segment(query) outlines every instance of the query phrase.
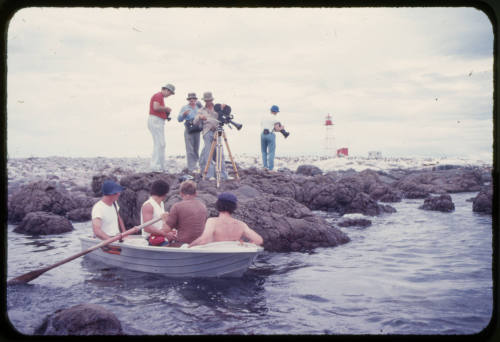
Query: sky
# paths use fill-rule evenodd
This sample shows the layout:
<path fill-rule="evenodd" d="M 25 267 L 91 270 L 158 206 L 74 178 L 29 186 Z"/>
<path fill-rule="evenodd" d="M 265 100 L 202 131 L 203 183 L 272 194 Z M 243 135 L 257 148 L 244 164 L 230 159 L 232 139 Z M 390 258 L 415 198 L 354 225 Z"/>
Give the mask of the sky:
<path fill-rule="evenodd" d="M 153 143 L 147 124 L 150 97 L 168 82 L 176 86 L 176 94 L 165 99 L 175 118 L 186 102 L 187 92 L 195 92 L 200 99 L 205 91 L 212 91 L 215 102 L 230 104 L 236 122 L 244 124 L 241 131 L 224 127 L 232 154 L 260 155 L 260 120 L 268 115 L 272 104 L 280 107 L 279 119 L 291 135 L 286 139 L 278 133 L 276 155 L 328 155 L 338 148 L 347 147 L 352 156 L 367 156 L 369 151 L 380 151 L 384 157 L 458 157 L 492 160 L 493 125 L 493 27 L 486 14 L 472 7 L 452 8 L 67 8 L 23 8 L 10 19 L 7 38 L 7 149 L 9 158 L 57 156 L 78 157 L 151 157 Z M 182 124 L 173 119 L 165 124 L 166 155 L 183 155 L 185 151 Z M 327 129 L 324 124 L 327 113 L 333 116 L 333 128 Z"/>

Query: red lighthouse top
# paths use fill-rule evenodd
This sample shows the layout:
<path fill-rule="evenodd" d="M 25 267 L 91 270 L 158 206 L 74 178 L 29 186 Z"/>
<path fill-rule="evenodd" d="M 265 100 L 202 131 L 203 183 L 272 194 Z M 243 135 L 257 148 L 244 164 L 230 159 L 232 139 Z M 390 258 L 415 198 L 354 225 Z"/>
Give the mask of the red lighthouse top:
<path fill-rule="evenodd" d="M 331 114 L 327 114 L 325 124 L 325 126 L 329 126 L 333 125 L 332 121 L 332 117 Z"/>

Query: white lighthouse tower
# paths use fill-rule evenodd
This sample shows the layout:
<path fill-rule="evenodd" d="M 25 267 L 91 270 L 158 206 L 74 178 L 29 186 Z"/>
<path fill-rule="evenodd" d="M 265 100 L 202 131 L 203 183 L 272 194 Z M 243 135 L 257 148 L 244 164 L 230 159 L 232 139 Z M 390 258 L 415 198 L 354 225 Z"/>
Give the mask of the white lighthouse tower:
<path fill-rule="evenodd" d="M 332 119 L 332 115 L 328 113 L 325 120 L 325 148 L 327 155 L 331 155 L 335 156 L 336 154 L 335 143 L 334 130 L 334 125 Z"/>

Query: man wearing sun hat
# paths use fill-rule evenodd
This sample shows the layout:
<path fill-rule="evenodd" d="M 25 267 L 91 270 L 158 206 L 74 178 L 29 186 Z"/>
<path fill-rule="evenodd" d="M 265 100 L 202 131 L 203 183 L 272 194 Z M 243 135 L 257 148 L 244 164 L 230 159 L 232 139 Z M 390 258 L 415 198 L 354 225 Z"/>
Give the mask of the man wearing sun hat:
<path fill-rule="evenodd" d="M 211 92 L 205 92 L 203 96 L 203 100 L 206 106 L 199 110 L 193 122 L 196 124 L 201 121 L 203 122 L 203 129 L 202 133 L 204 144 L 203 150 L 202 150 L 199 161 L 200 169 L 203 172 L 207 164 L 210 153 L 212 143 L 219 123 L 218 118 L 218 114 L 214 108 L 214 99 Z M 215 169 L 216 151 L 214 151 L 213 158 L 209 163 L 209 167 L 207 174 L 208 179 L 215 178 Z M 222 162 L 221 177 L 223 179 L 227 179 L 228 177 L 225 166 L 224 155 L 222 152 L 221 157 Z"/>
<path fill-rule="evenodd" d="M 189 128 L 187 125 L 193 121 L 199 109 L 197 105 L 197 98 L 195 93 L 188 93 L 187 99 L 188 103 L 184 106 L 181 109 L 178 116 L 178 121 L 181 122 L 185 121 L 185 126 L 184 135 L 186 151 L 187 165 L 188 171 L 191 172 L 199 171 L 198 166 L 199 157 L 200 135 L 201 127 L 199 131 L 194 130 Z"/>
<path fill-rule="evenodd" d="M 169 116 L 171 111 L 170 107 L 165 106 L 164 98 L 175 94 L 175 87 L 171 84 L 167 84 L 162 87 L 160 92 L 156 93 L 151 97 L 148 122 L 148 128 L 152 134 L 153 142 L 153 148 L 152 159 L 150 165 L 152 171 L 165 171 L 165 141 L 164 130 L 165 120 L 170 120 Z"/>
<path fill-rule="evenodd" d="M 126 230 L 123 221 L 118 213 L 119 209 L 117 202 L 120 194 L 124 189 L 123 187 L 111 180 L 105 180 L 102 185 L 102 197 L 99 201 L 95 203 L 92 209 L 92 224 L 95 237 L 105 240 Z"/>
<path fill-rule="evenodd" d="M 206 244 L 211 242 L 226 241 L 239 241 L 246 240 L 257 245 L 263 245 L 263 238 L 256 232 L 250 228 L 244 222 L 234 218 L 230 215 L 237 209 L 237 197 L 233 194 L 229 192 L 222 192 L 218 197 L 215 206 L 219 213 L 219 217 L 212 217 L 207 219 L 204 230 L 200 237 L 191 243 L 189 247 Z"/>

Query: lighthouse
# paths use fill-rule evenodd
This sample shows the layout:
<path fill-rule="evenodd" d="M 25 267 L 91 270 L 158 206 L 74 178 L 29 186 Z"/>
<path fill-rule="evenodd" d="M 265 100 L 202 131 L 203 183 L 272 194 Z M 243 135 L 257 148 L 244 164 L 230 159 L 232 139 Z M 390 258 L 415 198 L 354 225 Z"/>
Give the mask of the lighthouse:
<path fill-rule="evenodd" d="M 325 130 L 325 148 L 327 155 L 336 155 L 335 142 L 334 133 L 333 129 L 334 125 L 332 119 L 332 115 L 328 113 L 325 119 L 325 124 L 324 122 Z"/>

